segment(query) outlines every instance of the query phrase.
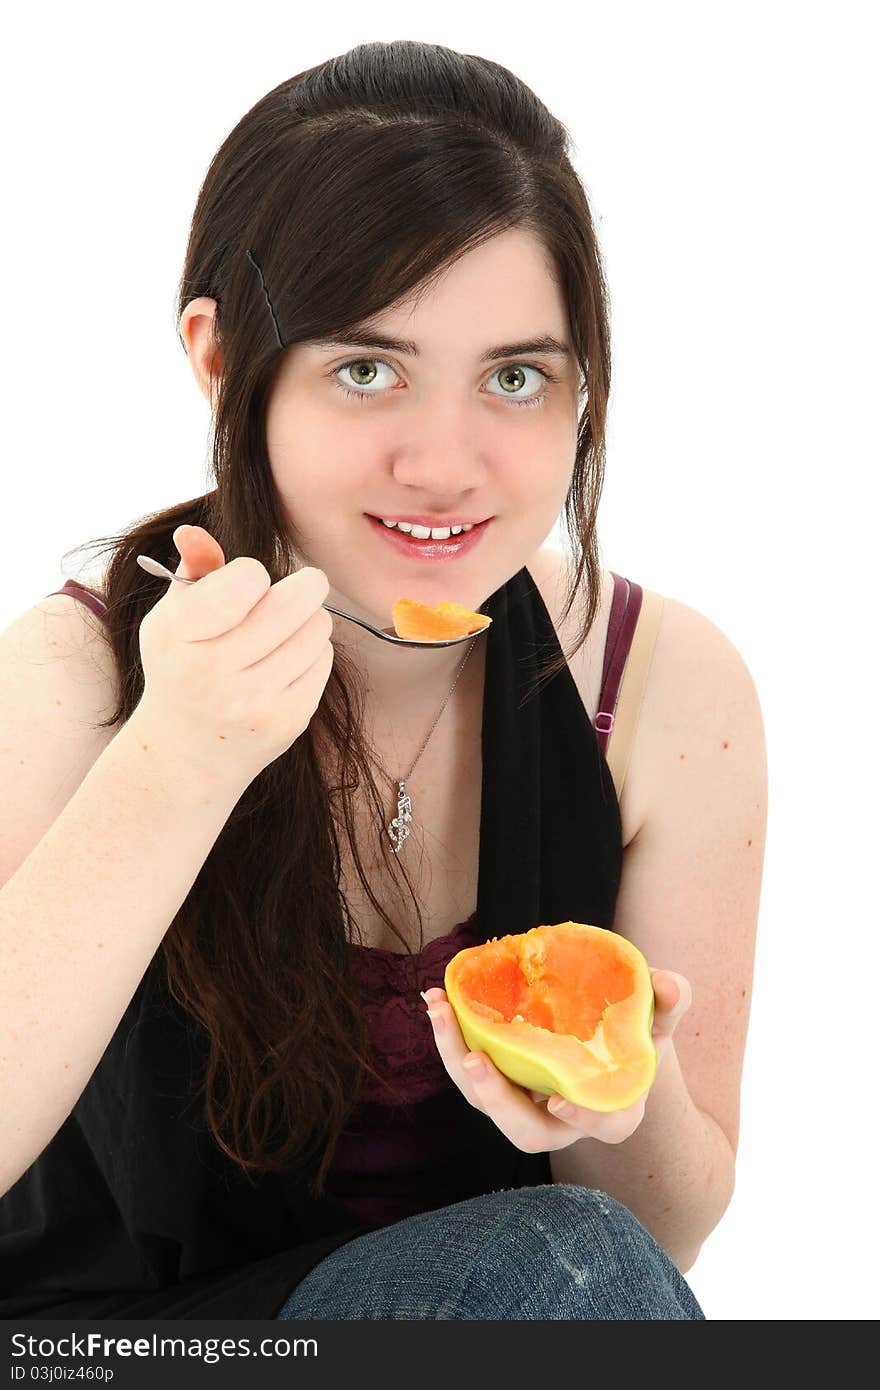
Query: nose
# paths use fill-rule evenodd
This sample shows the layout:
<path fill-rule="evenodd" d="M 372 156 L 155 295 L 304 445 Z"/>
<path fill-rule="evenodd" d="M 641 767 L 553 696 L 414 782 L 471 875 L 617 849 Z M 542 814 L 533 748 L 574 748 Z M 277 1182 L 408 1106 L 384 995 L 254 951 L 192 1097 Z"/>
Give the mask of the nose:
<path fill-rule="evenodd" d="M 425 500 L 424 510 L 448 511 L 470 494 L 484 487 L 488 473 L 486 455 L 476 434 L 473 417 L 465 410 L 451 406 L 434 413 L 430 419 L 423 415 L 406 440 L 392 448 L 392 472 L 397 483 L 418 493 L 425 499 L 434 499 L 430 504 Z"/>

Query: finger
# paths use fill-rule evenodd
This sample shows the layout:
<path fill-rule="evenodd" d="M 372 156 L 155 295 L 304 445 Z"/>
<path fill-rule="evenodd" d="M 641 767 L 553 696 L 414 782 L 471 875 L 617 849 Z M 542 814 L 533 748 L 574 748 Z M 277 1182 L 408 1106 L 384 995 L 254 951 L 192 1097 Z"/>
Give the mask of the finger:
<path fill-rule="evenodd" d="M 445 992 L 437 987 L 421 992 L 428 1005 L 428 1017 L 433 1029 L 436 1044 L 449 1074 L 470 1101 L 479 1101 L 479 1086 L 493 1073 L 500 1077 L 500 1073 L 485 1053 L 471 1051 L 466 1044 L 454 1011 L 449 1003 Z"/>
<path fill-rule="evenodd" d="M 451 1005 L 433 1000 L 428 1016 L 434 1030 L 435 1042 L 448 1073 L 470 1104 L 489 1116 L 499 1129 L 516 1147 L 525 1152 L 551 1151 L 568 1146 L 580 1137 L 600 1137 L 607 1117 L 574 1105 L 569 1112 L 558 1117 L 545 1107 L 536 1105 L 531 1093 L 511 1081 L 496 1067 L 485 1053 L 471 1051 L 466 1044 Z M 556 1095 L 550 1098 L 566 1104 L 563 1097 Z M 424 992 L 427 997 L 435 996 L 434 990 Z M 479 1063 L 478 1067 L 468 1066 L 470 1062 Z"/>
<path fill-rule="evenodd" d="M 603 1142 L 614 1145 L 622 1143 L 632 1135 L 642 1122 L 645 1113 L 647 1093 L 631 1106 L 619 1111 L 607 1113 L 601 1117 L 602 1123 L 595 1137 L 600 1138 Z"/>
<path fill-rule="evenodd" d="M 477 1085 L 480 1079 L 479 1070 L 491 1067 L 491 1061 L 482 1053 L 472 1053 L 464 1039 L 457 1019 L 445 996 L 445 992 L 434 989 L 423 993 L 430 1006 L 427 1014 L 438 1050 L 448 1073 L 468 1100 L 479 1105 L 479 1096 Z M 470 1058 L 480 1068 L 466 1068 L 464 1064 Z"/>
<path fill-rule="evenodd" d="M 176 528 L 171 538 L 181 557 L 182 564 L 178 566 L 177 573 L 183 573 L 185 577 L 198 578 L 225 565 L 225 556 L 221 546 L 211 534 L 200 526 L 185 524 Z"/>
<path fill-rule="evenodd" d="M 661 970 L 652 972 L 652 984 L 654 989 L 655 1017 L 667 1023 L 677 1023 L 692 1004 L 692 992 L 690 984 L 686 977 L 675 972 Z"/>

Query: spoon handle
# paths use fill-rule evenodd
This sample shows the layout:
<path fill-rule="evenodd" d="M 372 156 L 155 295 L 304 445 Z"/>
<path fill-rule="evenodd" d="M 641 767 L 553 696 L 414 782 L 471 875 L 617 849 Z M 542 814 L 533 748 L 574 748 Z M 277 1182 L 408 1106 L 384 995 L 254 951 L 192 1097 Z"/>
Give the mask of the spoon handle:
<path fill-rule="evenodd" d="M 139 555 L 135 558 L 142 569 L 155 576 L 174 580 L 188 584 L 192 584 L 198 581 L 174 573 L 151 557 L 143 555 Z"/>

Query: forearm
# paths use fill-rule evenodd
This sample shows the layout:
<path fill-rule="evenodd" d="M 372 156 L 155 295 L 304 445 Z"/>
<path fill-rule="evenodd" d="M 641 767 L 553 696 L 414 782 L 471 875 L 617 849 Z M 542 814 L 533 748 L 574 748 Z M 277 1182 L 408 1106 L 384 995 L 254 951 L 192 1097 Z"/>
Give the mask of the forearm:
<path fill-rule="evenodd" d="M 74 1108 L 147 968 L 240 796 L 239 789 L 198 779 L 174 747 L 146 739 L 135 714 L 105 748 L 54 822 L 0 891 L 0 1111 L 3 1135 L 0 1145 L 0 1196 L 5 1194 L 42 1152 Z"/>
<path fill-rule="evenodd" d="M 643 1120 L 630 1138 L 616 1145 L 585 1137 L 566 1148 L 548 1154 L 554 1181 L 600 1189 L 625 1205 L 666 1251 L 683 1274 L 693 1265 L 704 1241 L 719 1222 L 734 1192 L 735 1160 L 729 1142 L 717 1123 L 694 1105 L 680 1067 L 673 1041 L 665 1054 L 648 1097 Z"/>

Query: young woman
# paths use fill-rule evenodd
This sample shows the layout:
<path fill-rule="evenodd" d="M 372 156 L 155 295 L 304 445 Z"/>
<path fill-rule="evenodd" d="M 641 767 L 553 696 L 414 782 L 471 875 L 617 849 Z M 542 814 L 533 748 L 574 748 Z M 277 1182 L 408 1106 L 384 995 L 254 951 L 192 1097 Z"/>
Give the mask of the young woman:
<path fill-rule="evenodd" d="M 739 653 L 707 617 L 599 566 L 596 525 L 611 367 L 602 259 L 563 126 L 515 75 L 487 60 L 426 43 L 365 44 L 279 85 L 246 114 L 216 153 L 197 200 L 180 288 L 179 335 L 212 415 L 214 488 L 118 535 L 100 585 L 68 583 L 17 620 L 1 639 L 5 795 L 0 813 L 0 1107 L 12 1121 L 0 1166 L 0 1315 L 142 1317 L 703 1319 L 685 1275 L 731 1198 L 766 814 L 764 738 L 755 688 Z M 518 1087 L 465 1045 L 442 986 L 446 962 L 467 945 L 569 919 L 616 930 L 637 945 L 653 968 L 658 1072 L 649 1093 L 627 1111 L 601 1115 Z M 385 628 L 399 596 L 432 605 L 450 599 L 493 618 L 488 631 L 457 647 L 399 648 L 326 611 L 325 603 Z M 564 512 L 573 560 L 543 543 Z M 169 565 L 189 586 L 145 574 L 139 554 Z"/>

